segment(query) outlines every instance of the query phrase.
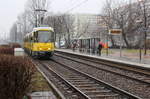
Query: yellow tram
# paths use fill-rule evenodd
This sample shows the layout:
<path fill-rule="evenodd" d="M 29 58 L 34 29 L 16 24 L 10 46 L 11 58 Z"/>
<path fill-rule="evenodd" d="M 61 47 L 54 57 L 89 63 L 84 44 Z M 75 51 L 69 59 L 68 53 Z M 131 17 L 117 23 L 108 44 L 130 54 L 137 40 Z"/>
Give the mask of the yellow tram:
<path fill-rule="evenodd" d="M 24 47 L 25 51 L 29 53 L 32 56 L 47 56 L 51 57 L 53 55 L 55 47 L 54 43 L 55 41 L 54 39 L 55 37 L 53 28 L 49 27 L 37 27 L 36 29 L 35 27 L 31 33 L 27 33 L 25 37 L 24 38 Z"/>

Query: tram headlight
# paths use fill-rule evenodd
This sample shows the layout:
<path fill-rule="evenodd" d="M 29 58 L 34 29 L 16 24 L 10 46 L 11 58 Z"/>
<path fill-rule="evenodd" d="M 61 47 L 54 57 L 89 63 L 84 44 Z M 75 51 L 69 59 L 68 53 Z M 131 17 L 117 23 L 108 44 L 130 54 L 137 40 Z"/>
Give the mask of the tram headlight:
<path fill-rule="evenodd" d="M 39 50 L 42 50 L 42 48 L 39 48 Z"/>
<path fill-rule="evenodd" d="M 48 50 L 51 50 L 51 48 L 48 48 Z"/>

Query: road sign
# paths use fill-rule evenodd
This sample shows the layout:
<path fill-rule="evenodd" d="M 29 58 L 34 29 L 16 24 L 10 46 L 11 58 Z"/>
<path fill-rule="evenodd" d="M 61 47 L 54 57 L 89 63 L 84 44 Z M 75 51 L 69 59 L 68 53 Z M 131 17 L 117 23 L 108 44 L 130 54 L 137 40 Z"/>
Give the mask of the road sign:
<path fill-rule="evenodd" d="M 121 29 L 111 29 L 110 31 L 109 29 L 109 34 L 118 35 L 119 35 L 123 32 L 122 31 Z"/>
<path fill-rule="evenodd" d="M 115 35 L 120 36 L 120 57 L 122 57 L 122 43 L 123 45 L 122 34 L 121 36 L 122 32 L 122 29 L 110 29 L 109 32 L 110 35 Z"/>

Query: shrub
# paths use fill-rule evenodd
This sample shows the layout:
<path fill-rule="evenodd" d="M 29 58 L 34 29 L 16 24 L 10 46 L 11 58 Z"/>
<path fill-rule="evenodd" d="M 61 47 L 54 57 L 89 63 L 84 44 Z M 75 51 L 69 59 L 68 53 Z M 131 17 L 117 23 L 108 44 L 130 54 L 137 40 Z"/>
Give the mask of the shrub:
<path fill-rule="evenodd" d="M 0 46 L 0 54 L 8 54 L 13 55 L 14 53 L 14 49 L 8 46 Z"/>
<path fill-rule="evenodd" d="M 9 46 L 10 44 L 11 48 L 21 48 L 21 45 L 17 43 L 10 43 Z"/>
<path fill-rule="evenodd" d="M 3 99 L 23 99 L 23 97 L 26 93 L 28 90 L 28 88 L 30 84 L 31 79 L 35 69 L 34 70 L 34 66 L 29 58 L 25 57 L 16 57 L 8 55 L 0 55 L 0 98 Z"/>
<path fill-rule="evenodd" d="M 2 44 L 4 45 L 0 45 L 0 47 L 10 47 L 10 45 L 4 44 L 6 45 Z"/>
<path fill-rule="evenodd" d="M 14 48 L 21 48 L 21 46 L 19 44 L 15 43 L 11 43 L 8 45 L 0 45 L 0 54 L 7 54 L 14 55 Z"/>

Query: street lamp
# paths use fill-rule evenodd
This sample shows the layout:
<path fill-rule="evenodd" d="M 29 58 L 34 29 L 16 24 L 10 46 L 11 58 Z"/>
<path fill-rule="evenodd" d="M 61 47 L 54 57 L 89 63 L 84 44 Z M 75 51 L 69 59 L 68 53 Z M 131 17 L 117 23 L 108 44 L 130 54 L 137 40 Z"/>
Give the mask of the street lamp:
<path fill-rule="evenodd" d="M 147 24 L 146 20 L 147 22 L 146 11 L 145 0 L 138 0 L 139 2 L 143 4 L 143 11 L 144 15 L 143 13 L 144 21 L 144 55 L 148 54 L 147 53 L 147 44 L 146 43 L 147 33 L 146 29 L 147 31 Z"/>

